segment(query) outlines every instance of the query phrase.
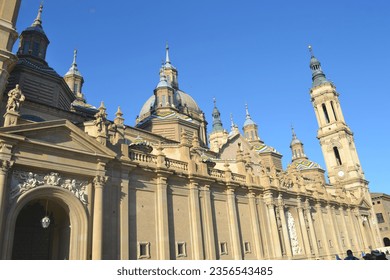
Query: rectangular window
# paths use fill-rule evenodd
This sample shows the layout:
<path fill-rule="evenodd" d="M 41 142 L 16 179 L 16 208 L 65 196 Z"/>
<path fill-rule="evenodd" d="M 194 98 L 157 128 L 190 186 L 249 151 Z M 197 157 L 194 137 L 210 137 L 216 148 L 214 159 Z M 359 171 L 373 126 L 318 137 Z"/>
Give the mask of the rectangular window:
<path fill-rule="evenodd" d="M 78 93 L 78 85 L 76 82 L 74 85 L 74 94 Z"/>
<path fill-rule="evenodd" d="M 187 256 L 186 251 L 186 243 L 184 242 L 176 242 L 176 253 L 177 257 L 185 257 Z"/>
<path fill-rule="evenodd" d="M 138 242 L 138 259 L 143 259 L 150 258 L 150 242 Z"/>
<path fill-rule="evenodd" d="M 220 242 L 220 255 L 228 255 L 228 251 L 227 242 Z"/>
<path fill-rule="evenodd" d="M 316 241 L 318 242 L 318 248 L 321 249 L 322 247 L 321 240 Z"/>
<path fill-rule="evenodd" d="M 378 223 L 384 223 L 384 221 L 383 214 L 381 213 L 377 213 L 376 215 Z"/>
<path fill-rule="evenodd" d="M 251 249 L 250 242 L 244 242 L 244 250 L 246 254 L 249 253 L 251 253 Z"/>
<path fill-rule="evenodd" d="M 333 245 L 332 240 L 329 240 L 329 247 L 332 248 L 333 248 Z"/>

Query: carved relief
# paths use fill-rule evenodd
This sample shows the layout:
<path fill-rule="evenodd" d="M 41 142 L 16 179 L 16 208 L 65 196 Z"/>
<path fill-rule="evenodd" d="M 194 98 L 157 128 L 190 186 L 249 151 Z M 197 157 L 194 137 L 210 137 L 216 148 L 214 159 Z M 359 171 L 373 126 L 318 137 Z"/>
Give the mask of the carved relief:
<path fill-rule="evenodd" d="M 88 204 L 86 191 L 87 181 L 81 181 L 73 178 L 69 178 L 61 177 L 59 173 L 53 172 L 45 175 L 43 174 L 37 174 L 32 172 L 18 171 L 14 171 L 12 174 L 11 184 L 10 199 L 12 200 L 16 198 L 22 194 L 32 189 L 42 186 L 47 186 L 60 187 L 65 189 L 71 192 L 75 196 L 84 204 Z"/>
<path fill-rule="evenodd" d="M 287 211 L 287 220 L 288 228 L 292 250 L 293 255 L 297 255 L 302 254 L 302 250 L 299 244 L 299 243 L 296 230 L 295 223 L 294 219 L 290 211 Z"/>

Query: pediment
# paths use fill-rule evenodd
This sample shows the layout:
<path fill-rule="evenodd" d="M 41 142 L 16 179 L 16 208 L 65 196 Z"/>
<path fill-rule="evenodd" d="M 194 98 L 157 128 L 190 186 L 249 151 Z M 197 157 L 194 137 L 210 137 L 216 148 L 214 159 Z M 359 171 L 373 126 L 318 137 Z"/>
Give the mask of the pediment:
<path fill-rule="evenodd" d="M 371 204 L 363 197 L 362 197 L 359 203 L 360 208 L 369 209 L 371 208 Z"/>
<path fill-rule="evenodd" d="M 0 136 L 9 136 L 7 137 L 17 136 L 20 140 L 22 139 L 27 142 L 36 144 L 47 145 L 51 147 L 76 152 L 100 155 L 110 157 L 114 157 L 115 153 L 107 147 L 102 145 L 93 138 L 89 136 L 82 130 L 67 120 L 57 120 L 55 121 L 51 121 L 13 126 L 0 128 Z"/>

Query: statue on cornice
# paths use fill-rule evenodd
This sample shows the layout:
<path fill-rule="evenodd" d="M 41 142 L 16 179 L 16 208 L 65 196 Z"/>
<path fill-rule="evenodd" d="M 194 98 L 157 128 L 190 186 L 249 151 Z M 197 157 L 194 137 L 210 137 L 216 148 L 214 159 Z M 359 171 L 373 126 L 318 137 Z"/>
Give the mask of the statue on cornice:
<path fill-rule="evenodd" d="M 8 99 L 6 107 L 7 111 L 10 111 L 19 112 L 21 103 L 25 100 L 25 97 L 20 89 L 18 84 L 16 84 L 15 88 L 9 91 L 8 94 Z"/>

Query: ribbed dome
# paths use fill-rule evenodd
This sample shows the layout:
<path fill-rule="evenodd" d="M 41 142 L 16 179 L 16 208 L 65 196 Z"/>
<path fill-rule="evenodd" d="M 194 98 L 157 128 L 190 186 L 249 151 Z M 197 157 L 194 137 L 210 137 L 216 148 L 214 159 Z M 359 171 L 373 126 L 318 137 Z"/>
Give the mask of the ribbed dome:
<path fill-rule="evenodd" d="M 185 107 L 186 105 L 190 112 L 191 111 L 195 111 L 195 112 L 200 114 L 201 112 L 200 108 L 191 96 L 179 90 L 176 90 L 174 94 L 174 104 L 177 109 L 181 106 Z M 139 114 L 139 116 L 142 120 L 142 116 L 148 113 L 149 112 L 151 107 L 154 108 L 155 104 L 155 95 L 152 95 L 144 104 Z"/>

